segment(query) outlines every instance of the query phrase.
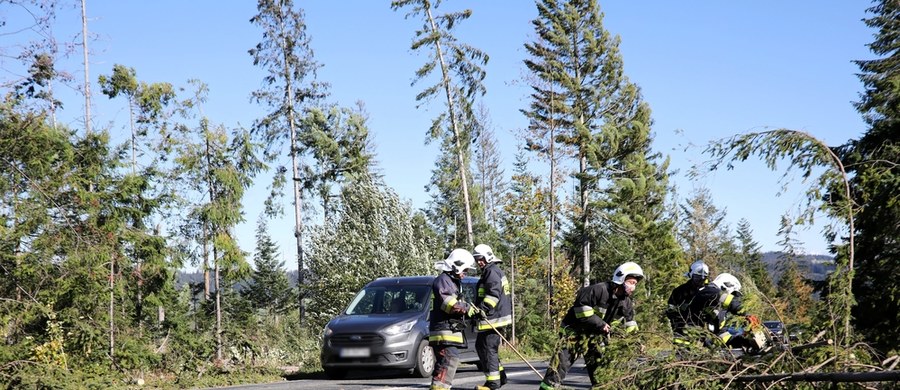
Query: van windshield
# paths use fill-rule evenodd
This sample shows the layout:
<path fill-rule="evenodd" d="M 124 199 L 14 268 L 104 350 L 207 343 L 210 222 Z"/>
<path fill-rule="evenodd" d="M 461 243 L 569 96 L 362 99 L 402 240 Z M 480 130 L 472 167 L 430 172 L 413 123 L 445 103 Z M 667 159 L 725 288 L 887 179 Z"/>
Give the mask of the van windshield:
<path fill-rule="evenodd" d="M 367 287 L 358 293 L 346 310 L 347 315 L 386 314 L 420 312 L 430 308 L 430 285 L 416 285 L 410 286 L 394 285 L 391 286 Z"/>

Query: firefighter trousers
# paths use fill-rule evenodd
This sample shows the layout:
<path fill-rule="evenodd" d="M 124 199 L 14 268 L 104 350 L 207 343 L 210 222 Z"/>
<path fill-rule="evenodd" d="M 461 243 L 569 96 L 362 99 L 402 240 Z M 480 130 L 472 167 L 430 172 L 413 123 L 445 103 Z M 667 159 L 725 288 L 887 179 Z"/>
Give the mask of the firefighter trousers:
<path fill-rule="evenodd" d="M 432 344 L 433 351 L 436 359 L 432 375 L 431 390 L 446 390 L 451 389 L 453 379 L 457 370 L 459 363 L 459 353 L 456 346 L 438 345 Z"/>
<path fill-rule="evenodd" d="M 501 337 L 497 332 L 492 329 L 488 331 L 482 331 L 477 334 L 475 349 L 478 355 L 485 378 L 485 382 L 484 387 L 492 389 L 498 389 L 504 384 L 502 380 L 505 376 L 503 373 L 503 368 L 500 362 L 499 355 L 499 347 L 501 343 Z"/>
<path fill-rule="evenodd" d="M 558 388 L 564 380 L 568 372 L 579 356 L 583 356 L 585 364 L 592 386 L 597 386 L 597 381 L 595 375 L 599 360 L 602 356 L 600 350 L 603 344 L 601 338 L 596 335 L 584 335 L 565 330 L 563 330 L 563 334 L 557 346 L 557 353 L 552 356 L 545 374 L 543 380 L 540 385 L 540 389 L 547 390 Z"/>

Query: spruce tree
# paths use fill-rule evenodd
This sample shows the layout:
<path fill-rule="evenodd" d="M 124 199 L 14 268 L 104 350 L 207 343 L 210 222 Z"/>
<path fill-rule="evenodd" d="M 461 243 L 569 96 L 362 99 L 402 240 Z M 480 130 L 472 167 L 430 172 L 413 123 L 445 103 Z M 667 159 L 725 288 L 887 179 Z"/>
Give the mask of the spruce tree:
<path fill-rule="evenodd" d="M 618 128 L 606 128 L 598 135 L 606 149 L 618 151 L 604 161 L 604 165 L 590 164 L 598 170 L 599 177 L 611 184 L 598 192 L 594 203 L 601 212 L 594 223 L 596 229 L 597 255 L 593 258 L 594 263 L 607 265 L 600 277 L 612 274 L 613 268 L 627 261 L 635 261 L 642 265 L 648 278 L 644 286 L 652 295 L 661 296 L 679 284 L 681 280 L 675 276 L 682 269 L 679 265 L 682 255 L 672 231 L 674 222 L 667 217 L 665 201 L 668 189 L 668 159 L 663 159 L 661 154 L 652 150 L 652 139 L 650 109 L 648 104 L 641 102 L 632 119 Z"/>
<path fill-rule="evenodd" d="M 760 251 L 760 245 L 753 238 L 753 234 L 749 222 L 743 218 L 738 222 L 736 236 L 742 267 L 745 273 L 750 276 L 758 290 L 763 294 L 769 297 L 773 296 L 774 291 L 771 277 L 767 270 Z"/>
<path fill-rule="evenodd" d="M 453 28 L 473 14 L 470 10 L 435 15 L 434 10 L 441 1 L 419 0 L 392 0 L 391 9 L 411 8 L 406 17 L 420 17 L 423 24 L 411 46 L 412 50 L 423 50 L 429 53 L 429 60 L 417 70 L 414 83 L 426 79 L 435 69 L 439 70 L 438 81 L 428 86 L 416 96 L 416 100 L 422 103 L 443 94 L 446 109 L 434 120 L 428 133 L 430 140 L 441 140 L 441 150 L 455 158 L 455 166 L 450 170 L 460 177 L 452 191 L 461 195 L 466 242 L 469 247 L 474 247 L 472 195 L 470 191 L 471 184 L 469 140 L 478 135 L 471 133 L 469 124 L 474 121 L 474 99 L 486 92 L 482 82 L 486 74 L 483 68 L 489 60 L 488 55 L 476 48 L 458 41 L 452 33 Z M 442 188 L 433 196 L 442 196 L 451 191 Z M 432 183 L 438 186 L 449 184 L 447 179 Z M 446 161 L 439 161 L 438 166 L 445 166 Z"/>
<path fill-rule="evenodd" d="M 575 241 L 568 247 L 579 250 L 583 284 L 589 284 L 591 275 L 591 242 L 593 213 L 600 212 L 591 204 L 601 177 L 594 173 L 606 174 L 612 156 L 595 154 L 616 140 L 614 130 L 631 122 L 638 102 L 638 89 L 626 79 L 622 66 L 622 59 L 618 49 L 619 39 L 611 35 L 602 25 L 603 15 L 597 2 L 593 0 L 560 1 L 556 0 L 540 0 L 536 2 L 539 17 L 532 21 L 537 38 L 525 46 L 531 58 L 525 61 L 526 66 L 541 82 L 537 94 L 542 101 L 560 109 L 546 111 L 546 115 L 553 115 L 552 122 L 559 126 L 560 133 L 554 141 L 572 148 L 578 167 L 576 175 L 578 196 L 572 222 L 574 229 L 569 236 Z M 560 98 L 559 103 L 547 99 Z"/>
<path fill-rule="evenodd" d="M 277 322 L 278 315 L 283 314 L 292 306 L 291 289 L 284 266 L 284 261 L 278 258 L 279 250 L 278 246 L 272 239 L 268 232 L 265 218 L 261 216 L 258 221 L 256 232 L 256 250 L 254 256 L 255 269 L 252 274 L 252 282 L 242 293 L 252 304 L 255 309 L 263 309 L 271 319 Z"/>
<path fill-rule="evenodd" d="M 702 260 L 709 265 L 713 273 L 730 272 L 725 261 L 726 255 L 724 248 L 732 241 L 725 220 L 726 212 L 715 206 L 710 191 L 703 187 L 695 189 L 693 196 L 680 206 L 683 217 L 679 231 L 679 237 L 689 261 Z"/>
<path fill-rule="evenodd" d="M 306 269 L 304 262 L 303 244 L 304 202 L 302 184 L 303 159 L 305 151 L 301 147 L 299 122 L 302 116 L 303 108 L 313 104 L 324 96 L 325 85 L 315 81 L 316 71 L 320 66 L 314 59 L 302 9 L 295 7 L 292 0 L 259 0 L 258 13 L 249 21 L 263 29 L 263 39 L 249 52 L 255 65 L 265 69 L 264 86 L 252 94 L 253 100 L 269 107 L 271 111 L 255 121 L 252 132 L 265 146 L 266 161 L 279 163 L 271 186 L 273 195 L 280 194 L 287 182 L 289 171 L 292 191 L 291 201 L 294 209 L 294 221 L 298 270 L 298 282 L 301 287 L 298 299 L 301 324 L 304 318 L 304 299 L 302 294 Z M 271 198 L 267 203 L 270 213 L 277 214 L 281 209 Z M 284 166 L 283 156 L 290 156 L 290 168 Z"/>
<path fill-rule="evenodd" d="M 476 143 L 477 147 L 474 154 L 474 172 L 473 177 L 477 187 L 476 193 L 480 196 L 479 202 L 484 210 L 484 218 L 492 231 L 497 231 L 499 227 L 499 213 L 502 208 L 502 197 L 506 189 L 506 185 L 502 163 L 502 157 L 497 146 L 497 140 L 492 129 L 485 118 L 487 114 L 481 114 L 481 123 L 485 126 L 480 130 Z M 493 241 L 488 237 L 481 237 L 481 242 L 488 240 Z"/>
<path fill-rule="evenodd" d="M 894 275 L 900 274 L 900 227 L 896 226 L 900 218 L 900 146 L 900 91 L 897 87 L 900 82 L 900 11 L 900 3 L 893 0 L 877 0 L 868 11 L 871 16 L 864 21 L 875 30 L 874 39 L 869 45 L 870 50 L 879 58 L 856 61 L 865 90 L 855 108 L 863 115 L 868 128 L 858 140 L 852 140 L 840 150 L 841 158 L 845 159 L 848 172 L 851 176 L 852 202 L 860 208 L 856 215 L 855 270 L 852 288 L 857 304 L 852 310 L 854 325 L 883 351 L 900 349 L 900 318 L 896 314 L 900 309 L 900 283 Z M 851 242 L 838 249 L 838 256 L 847 256 Z"/>

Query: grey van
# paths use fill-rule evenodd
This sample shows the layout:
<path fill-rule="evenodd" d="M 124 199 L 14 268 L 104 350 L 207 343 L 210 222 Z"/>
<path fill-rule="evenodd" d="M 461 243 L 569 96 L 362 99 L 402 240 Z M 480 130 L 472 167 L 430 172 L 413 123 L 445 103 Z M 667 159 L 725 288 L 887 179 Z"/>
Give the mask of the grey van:
<path fill-rule="evenodd" d="M 343 312 L 328 322 L 324 329 L 320 360 L 326 376 L 331 379 L 345 378 L 349 370 L 388 369 L 408 370 L 411 374 L 421 377 L 430 377 L 435 361 L 432 349 L 428 343 L 428 323 L 432 300 L 430 287 L 435 276 L 415 276 L 411 277 L 391 277 L 379 278 L 369 283 L 359 292 Z M 478 358 L 474 347 L 476 335 L 474 327 L 468 324 L 465 331 L 468 347 L 459 349 L 461 362 L 477 364 Z M 476 277 L 465 277 L 462 282 L 462 290 L 466 301 L 474 302 Z"/>

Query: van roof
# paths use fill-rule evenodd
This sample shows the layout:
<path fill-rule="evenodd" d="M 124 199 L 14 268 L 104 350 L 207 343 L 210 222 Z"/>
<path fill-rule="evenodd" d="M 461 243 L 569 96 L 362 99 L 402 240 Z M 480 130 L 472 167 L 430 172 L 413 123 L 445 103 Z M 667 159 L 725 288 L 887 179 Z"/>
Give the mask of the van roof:
<path fill-rule="evenodd" d="M 415 276 L 393 277 L 380 277 L 367 284 L 367 286 L 378 286 L 401 285 L 431 285 L 435 277 L 432 275 L 430 276 Z M 463 279 L 463 283 L 477 283 L 478 278 L 468 276 Z"/>

